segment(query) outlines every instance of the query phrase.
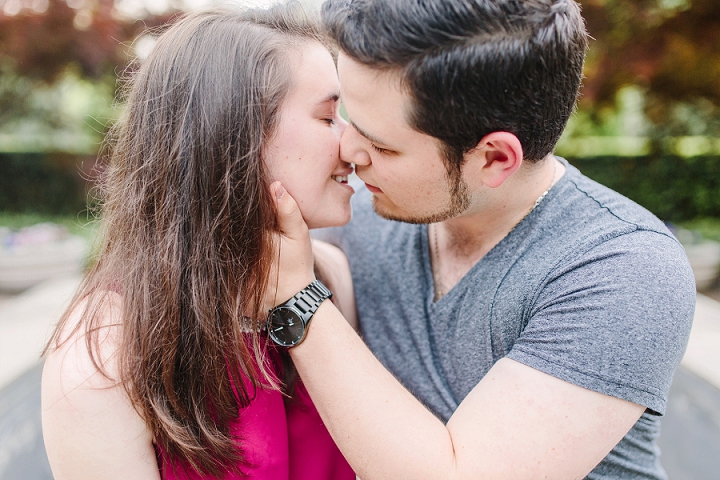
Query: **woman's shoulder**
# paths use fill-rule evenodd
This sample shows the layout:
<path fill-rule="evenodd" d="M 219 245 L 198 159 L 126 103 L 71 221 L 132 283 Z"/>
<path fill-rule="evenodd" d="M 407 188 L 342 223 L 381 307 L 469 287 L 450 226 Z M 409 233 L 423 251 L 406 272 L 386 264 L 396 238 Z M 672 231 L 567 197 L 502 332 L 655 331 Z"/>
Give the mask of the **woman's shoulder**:
<path fill-rule="evenodd" d="M 101 294 L 94 294 L 73 302 L 73 306 L 63 317 L 46 351 L 44 371 L 52 370 L 55 375 L 43 378 L 43 387 L 54 380 L 61 380 L 68 386 L 84 385 L 102 388 L 106 388 L 118 382 L 112 379 L 118 378 L 117 364 L 118 350 L 122 333 L 121 319 L 122 309 L 122 301 L 119 294 L 112 292 L 105 292 Z"/>
<path fill-rule="evenodd" d="M 56 478 L 121 478 L 131 470 L 129 478 L 159 479 L 158 466 L 148 463 L 154 455 L 149 431 L 132 404 L 120 380 L 121 376 L 118 367 L 119 349 L 122 333 L 120 296 L 114 292 L 98 297 L 86 298 L 78 302 L 68 314 L 57 335 L 58 341 L 53 343 L 46 354 L 42 380 L 42 421 L 47 453 Z M 128 468 L 127 462 L 138 464 Z"/>

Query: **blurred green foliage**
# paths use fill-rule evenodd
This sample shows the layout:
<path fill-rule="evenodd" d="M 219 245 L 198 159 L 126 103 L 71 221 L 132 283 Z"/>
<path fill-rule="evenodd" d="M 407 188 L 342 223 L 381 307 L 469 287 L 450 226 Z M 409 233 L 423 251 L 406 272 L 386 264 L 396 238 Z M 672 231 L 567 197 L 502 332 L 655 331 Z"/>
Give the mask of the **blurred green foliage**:
<path fill-rule="evenodd" d="M 75 215 L 87 210 L 87 201 L 88 183 L 83 179 L 88 178 L 95 160 L 94 156 L 86 157 L 86 165 L 75 155 L 56 153 L 51 154 L 37 153 L 0 153 L 0 212 L 33 213 L 56 215 Z M 81 167 L 86 167 L 87 172 L 83 174 Z"/>
<path fill-rule="evenodd" d="M 85 155 L 96 153 L 103 140 L 107 128 L 117 119 L 119 111 L 114 105 L 114 77 L 91 80 L 83 78 L 70 66 L 52 85 L 19 76 L 6 62 L 4 67 L 0 63 L 0 106 L 8 108 L 0 112 L 0 152 L 61 152 Z"/>
<path fill-rule="evenodd" d="M 24 2 L 0 0 L 0 151 L 32 152 L 45 151 L 60 151 L 84 154 L 97 152 L 104 134 L 118 116 L 113 108 L 120 73 L 126 70 L 135 57 L 133 42 L 143 32 L 168 22 L 178 10 L 172 9 L 154 16 L 145 11 L 143 18 L 133 18 L 121 15 L 113 0 Z"/>
<path fill-rule="evenodd" d="M 688 221 L 679 222 L 680 226 L 686 229 L 697 232 L 704 238 L 720 242 L 720 218 L 698 218 Z"/>
<path fill-rule="evenodd" d="M 86 215 L 56 215 L 35 213 L 20 213 L 0 212 L 0 227 L 6 227 L 12 230 L 16 230 L 41 223 L 53 223 L 65 227 L 70 234 L 81 236 L 92 242 L 96 238 L 98 227 L 98 223 L 93 219 Z"/>
<path fill-rule="evenodd" d="M 645 132 L 655 138 L 664 136 L 699 135 L 720 136 L 720 52 L 720 3 L 716 0 L 580 0 L 590 33 L 593 38 L 588 54 L 580 108 L 597 120 L 615 107 L 618 93 L 632 85 L 644 96 L 642 109 L 648 121 L 647 127 L 654 127 Z"/>

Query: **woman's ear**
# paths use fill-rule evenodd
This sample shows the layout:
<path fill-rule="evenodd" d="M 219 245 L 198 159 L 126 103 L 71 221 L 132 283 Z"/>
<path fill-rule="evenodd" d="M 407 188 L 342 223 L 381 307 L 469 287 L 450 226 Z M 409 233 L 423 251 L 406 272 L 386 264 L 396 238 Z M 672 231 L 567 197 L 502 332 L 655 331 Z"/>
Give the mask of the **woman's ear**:
<path fill-rule="evenodd" d="M 465 155 L 465 162 L 464 173 L 470 175 L 479 180 L 487 187 L 496 188 L 503 184 L 507 179 L 519 169 L 522 164 L 523 158 L 522 146 L 519 140 L 513 133 L 498 131 L 489 134 L 482 138 L 476 147 Z"/>

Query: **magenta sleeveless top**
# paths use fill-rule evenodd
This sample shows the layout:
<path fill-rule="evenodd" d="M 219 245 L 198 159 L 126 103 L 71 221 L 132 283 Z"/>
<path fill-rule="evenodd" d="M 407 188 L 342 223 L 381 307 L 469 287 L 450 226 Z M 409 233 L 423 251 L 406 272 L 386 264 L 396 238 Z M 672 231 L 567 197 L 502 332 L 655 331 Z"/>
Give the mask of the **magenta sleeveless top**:
<path fill-rule="evenodd" d="M 247 407 L 240 409 L 237 420 L 231 424 L 231 433 L 241 439 L 248 466 L 242 469 L 249 477 L 227 474 L 222 480 L 238 480 L 247 478 L 261 480 L 355 480 L 356 476 L 338 449 L 324 425 L 302 382 L 298 380 L 292 400 L 286 406 L 282 394 L 276 390 L 257 388 L 255 397 Z M 208 478 L 176 464 L 172 466 L 160 446 L 156 446 L 162 480 L 203 480 Z M 250 393 L 254 390 L 249 380 L 244 378 L 245 385 Z M 267 350 L 273 355 L 278 353 L 271 347 Z M 279 365 L 279 361 L 272 361 L 271 365 Z M 280 377 L 276 367 L 275 375 Z"/>

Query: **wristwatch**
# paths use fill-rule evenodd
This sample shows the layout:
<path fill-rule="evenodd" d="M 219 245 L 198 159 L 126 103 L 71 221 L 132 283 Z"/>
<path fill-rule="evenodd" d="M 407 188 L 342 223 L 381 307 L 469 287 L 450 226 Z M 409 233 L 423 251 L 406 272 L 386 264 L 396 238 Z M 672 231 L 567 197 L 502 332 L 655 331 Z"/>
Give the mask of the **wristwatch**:
<path fill-rule="evenodd" d="M 316 280 L 310 284 L 286 302 L 270 310 L 267 320 L 267 329 L 270 337 L 276 344 L 286 347 L 292 347 L 301 343 L 305 336 L 310 320 L 322 302 L 327 299 L 332 297 L 332 293 L 320 281 Z"/>

